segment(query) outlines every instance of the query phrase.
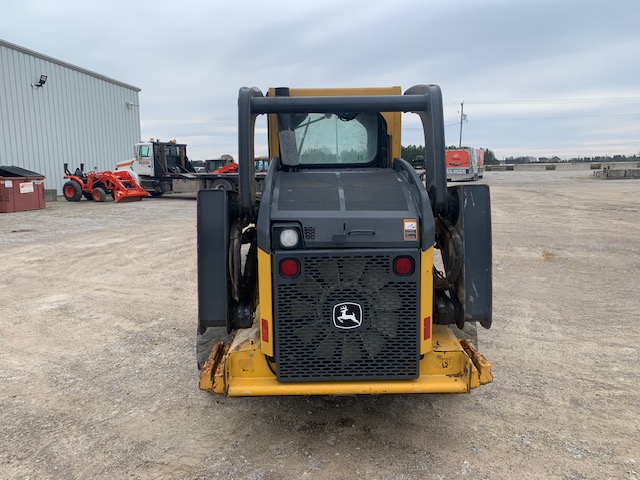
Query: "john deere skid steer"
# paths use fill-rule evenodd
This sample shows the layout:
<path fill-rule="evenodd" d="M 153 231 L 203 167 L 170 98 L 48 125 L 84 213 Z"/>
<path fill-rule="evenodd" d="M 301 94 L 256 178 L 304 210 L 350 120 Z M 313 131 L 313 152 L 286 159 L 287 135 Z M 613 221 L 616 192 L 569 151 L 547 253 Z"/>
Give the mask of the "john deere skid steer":
<path fill-rule="evenodd" d="M 492 380 L 490 365 L 476 349 L 476 324 L 489 328 L 492 320 L 492 269 L 490 199 L 487 185 L 461 185 L 447 188 L 441 89 L 435 85 L 416 85 L 402 94 L 400 87 L 365 89 L 271 89 L 265 97 L 256 87 L 239 90 L 239 193 L 222 190 L 201 191 L 198 195 L 198 281 L 199 297 L 198 358 L 201 389 L 230 396 L 280 395 L 337 395 L 396 393 L 464 392 Z M 401 156 L 401 112 L 414 112 L 422 121 L 425 149 L 425 175 L 423 180 Z M 268 114 L 270 164 L 261 196 L 255 193 L 254 134 L 256 116 Z M 221 326 L 234 335 L 230 344 L 215 341 Z"/>

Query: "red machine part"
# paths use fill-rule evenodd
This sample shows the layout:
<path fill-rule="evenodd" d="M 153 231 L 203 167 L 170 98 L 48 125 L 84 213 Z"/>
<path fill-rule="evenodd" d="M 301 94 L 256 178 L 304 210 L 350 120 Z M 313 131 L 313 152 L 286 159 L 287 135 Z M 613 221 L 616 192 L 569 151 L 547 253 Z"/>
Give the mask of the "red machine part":
<path fill-rule="evenodd" d="M 84 173 L 81 169 L 76 170 L 75 174 L 71 174 L 65 164 L 65 177 L 68 181 L 63 185 L 63 194 L 67 201 L 79 201 L 83 195 L 86 199 L 101 202 L 106 200 L 108 194 L 112 195 L 115 202 L 125 202 L 138 201 L 149 194 L 145 190 L 140 187 L 133 176 L 127 171 L 109 171 Z"/>
<path fill-rule="evenodd" d="M 212 171 L 211 173 L 218 173 L 222 174 L 227 173 L 237 173 L 238 168 L 238 164 L 236 163 L 229 163 L 217 169 Z"/>

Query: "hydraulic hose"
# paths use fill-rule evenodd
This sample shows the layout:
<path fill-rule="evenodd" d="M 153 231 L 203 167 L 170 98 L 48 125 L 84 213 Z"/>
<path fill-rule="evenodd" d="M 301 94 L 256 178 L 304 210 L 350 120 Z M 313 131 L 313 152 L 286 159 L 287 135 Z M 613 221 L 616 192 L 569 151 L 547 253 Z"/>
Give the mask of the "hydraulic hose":
<path fill-rule="evenodd" d="M 437 290 L 444 291 L 452 289 L 462 269 L 463 253 L 463 249 L 462 240 L 456 228 L 448 219 L 438 216 L 436 219 L 436 248 L 440 249 L 443 263 L 443 273 L 434 267 L 434 285 Z"/>

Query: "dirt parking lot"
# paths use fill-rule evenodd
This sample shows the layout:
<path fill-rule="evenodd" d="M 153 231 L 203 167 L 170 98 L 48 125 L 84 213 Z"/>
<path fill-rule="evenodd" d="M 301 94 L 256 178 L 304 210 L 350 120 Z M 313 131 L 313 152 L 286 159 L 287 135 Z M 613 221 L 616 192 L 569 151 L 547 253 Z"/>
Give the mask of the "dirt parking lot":
<path fill-rule="evenodd" d="M 0 478 L 58 478 L 413 479 L 481 478 L 639 479 L 640 467 L 640 181 L 595 181 L 588 172 L 490 172 L 484 178 L 492 187 L 494 255 L 494 328 L 480 331 L 480 349 L 493 364 L 494 382 L 467 395 L 256 398 L 227 399 L 198 391 L 195 357 L 196 293 L 195 199 L 165 197 L 128 204 L 52 201 L 45 210 L 0 215 Z"/>

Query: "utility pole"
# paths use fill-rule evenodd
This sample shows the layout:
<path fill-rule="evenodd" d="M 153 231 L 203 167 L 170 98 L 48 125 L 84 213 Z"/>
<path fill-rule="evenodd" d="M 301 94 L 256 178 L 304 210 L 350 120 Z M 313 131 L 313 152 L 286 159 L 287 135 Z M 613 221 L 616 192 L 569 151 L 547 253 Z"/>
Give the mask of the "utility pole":
<path fill-rule="evenodd" d="M 465 101 L 461 102 L 461 110 L 460 125 L 459 144 L 459 148 L 461 148 L 462 140 L 462 128 L 464 116 L 464 102 Z"/>

